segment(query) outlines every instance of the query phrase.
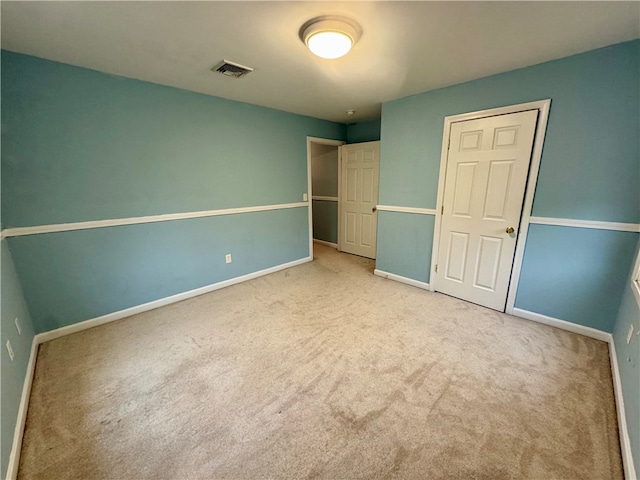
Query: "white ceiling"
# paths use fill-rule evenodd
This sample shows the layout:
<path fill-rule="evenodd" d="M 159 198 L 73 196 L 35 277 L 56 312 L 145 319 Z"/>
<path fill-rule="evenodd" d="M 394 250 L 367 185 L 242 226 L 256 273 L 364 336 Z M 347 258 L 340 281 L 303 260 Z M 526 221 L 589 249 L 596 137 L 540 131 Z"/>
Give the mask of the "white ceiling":
<path fill-rule="evenodd" d="M 640 2 L 217 2 L 1 2 L 2 48 L 13 51 L 119 75 L 344 123 L 378 117 L 382 102 L 558 58 L 640 37 Z M 321 14 L 342 14 L 359 21 L 364 34 L 351 52 L 339 60 L 325 60 L 311 54 L 297 36 L 302 23 Z M 210 68 L 224 58 L 256 69 L 246 78 L 234 79 L 210 72 Z M 348 120 L 345 111 L 354 108 L 356 115 Z"/>

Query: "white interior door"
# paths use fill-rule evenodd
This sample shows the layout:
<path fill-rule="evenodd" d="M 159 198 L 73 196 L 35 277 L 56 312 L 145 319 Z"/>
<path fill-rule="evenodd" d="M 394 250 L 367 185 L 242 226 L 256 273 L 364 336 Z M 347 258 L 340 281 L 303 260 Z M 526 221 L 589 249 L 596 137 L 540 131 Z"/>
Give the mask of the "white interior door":
<path fill-rule="evenodd" d="M 379 163 L 380 141 L 355 144 L 341 146 L 341 161 L 340 224 L 340 239 L 339 246 L 342 251 L 370 258 L 375 258 L 376 250 L 377 214 L 375 210 L 378 200 Z"/>
<path fill-rule="evenodd" d="M 506 302 L 534 138 L 538 111 L 534 110 L 467 121 L 452 123 L 445 181 L 445 186 L 435 290 L 504 312 Z"/>

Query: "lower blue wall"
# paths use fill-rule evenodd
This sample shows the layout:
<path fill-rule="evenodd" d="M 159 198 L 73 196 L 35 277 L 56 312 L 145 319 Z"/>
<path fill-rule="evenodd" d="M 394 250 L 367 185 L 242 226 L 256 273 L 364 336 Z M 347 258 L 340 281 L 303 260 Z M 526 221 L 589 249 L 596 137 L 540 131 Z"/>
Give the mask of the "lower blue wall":
<path fill-rule="evenodd" d="M 21 286 L 18 280 L 7 243 L 4 239 L 0 244 L 1 251 L 0 268 L 1 326 L 0 330 L 1 348 L 1 386 L 2 397 L 1 406 L 1 478 L 5 479 L 13 442 L 18 412 L 32 344 L 34 335 L 34 329 L 24 299 Z M 5 346 L 8 339 L 11 343 L 14 353 L 14 360 L 12 361 Z M 19 334 L 14 321 L 17 317 L 23 333 Z"/>
<path fill-rule="evenodd" d="M 28 299 L 37 334 L 152 301 L 307 257 L 309 253 L 308 207 L 289 209 L 103 228 L 17 237 L 8 240 L 25 292 L 31 292 Z M 232 253 L 232 263 L 226 265 L 224 255 Z"/>
<path fill-rule="evenodd" d="M 632 291 L 631 281 L 627 278 L 622 300 L 614 328 L 613 335 L 623 392 L 627 425 L 636 474 L 640 474 L 640 303 Z M 630 341 L 627 345 L 626 339 L 630 324 L 634 326 L 634 334 Z M 640 247 L 639 240 L 636 252 Z"/>
<path fill-rule="evenodd" d="M 523 265 L 515 307 L 609 332 L 613 331 L 613 324 L 620 306 L 621 294 L 627 282 L 627 278 L 618 272 L 627 272 L 635 254 L 638 233 L 530 224 Z"/>
<path fill-rule="evenodd" d="M 378 225 L 376 269 L 427 283 L 429 279 L 430 256 L 424 255 L 426 251 L 431 251 L 433 244 L 434 216 L 384 211 L 378 211 Z"/>

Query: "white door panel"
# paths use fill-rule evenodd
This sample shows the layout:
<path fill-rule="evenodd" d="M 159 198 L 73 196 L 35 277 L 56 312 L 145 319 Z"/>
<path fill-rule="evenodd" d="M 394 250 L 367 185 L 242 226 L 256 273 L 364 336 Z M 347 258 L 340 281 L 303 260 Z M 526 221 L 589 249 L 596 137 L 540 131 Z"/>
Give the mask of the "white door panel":
<path fill-rule="evenodd" d="M 377 215 L 375 210 L 378 200 L 379 166 L 379 141 L 341 146 L 342 158 L 342 186 L 340 206 L 341 238 L 339 243 L 341 251 L 375 259 L 376 245 Z"/>
<path fill-rule="evenodd" d="M 496 288 L 499 262 L 503 239 L 494 237 L 480 236 L 479 249 L 477 254 L 476 265 L 473 283 L 474 287 L 483 288 L 493 292 Z"/>
<path fill-rule="evenodd" d="M 466 258 L 468 249 L 469 235 L 468 233 L 451 231 L 449 235 L 446 269 L 446 276 L 447 280 L 455 282 L 464 282 L 464 274 L 466 267 Z"/>
<path fill-rule="evenodd" d="M 537 110 L 466 121 L 452 124 L 446 174 L 436 286 L 436 290 L 498 310 L 504 311 L 515 249 L 537 119 Z M 506 233 L 509 227 L 514 229 L 514 233 Z"/>
<path fill-rule="evenodd" d="M 514 161 L 512 160 L 504 161 L 491 161 L 489 168 L 489 175 L 486 189 L 483 219 L 504 219 L 506 203 L 507 201 L 511 183 L 511 177 Z"/>

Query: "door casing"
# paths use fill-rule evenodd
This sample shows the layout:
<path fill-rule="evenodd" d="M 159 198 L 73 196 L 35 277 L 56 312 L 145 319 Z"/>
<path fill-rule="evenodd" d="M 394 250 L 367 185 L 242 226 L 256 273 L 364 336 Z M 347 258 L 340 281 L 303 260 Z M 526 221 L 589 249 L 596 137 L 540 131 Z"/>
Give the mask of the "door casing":
<path fill-rule="evenodd" d="M 436 212 L 429 287 L 432 292 L 437 290 L 437 282 L 435 272 L 440 246 L 440 238 L 442 217 L 441 213 L 444 199 L 444 192 L 448 154 L 448 147 L 452 123 L 532 110 L 538 110 L 538 122 L 536 127 L 530 165 L 521 217 L 508 292 L 505 312 L 511 314 L 513 313 L 525 246 L 529 225 L 542 152 L 550 107 L 551 99 L 537 101 L 445 117 L 441 155 L 441 161 L 439 175 Z"/>
<path fill-rule="evenodd" d="M 321 138 L 317 137 L 307 136 L 307 176 L 308 184 L 307 188 L 308 214 L 309 253 L 309 257 L 313 258 L 313 232 L 312 189 L 312 175 L 311 164 L 312 160 L 311 145 L 313 143 L 336 146 L 338 149 L 347 142 L 339 140 Z M 338 156 L 338 189 L 340 189 L 340 184 L 341 156 L 339 151 Z M 339 245 L 340 223 L 338 219 L 338 243 Z M 338 208 L 340 204 L 340 200 L 338 200 Z"/>

